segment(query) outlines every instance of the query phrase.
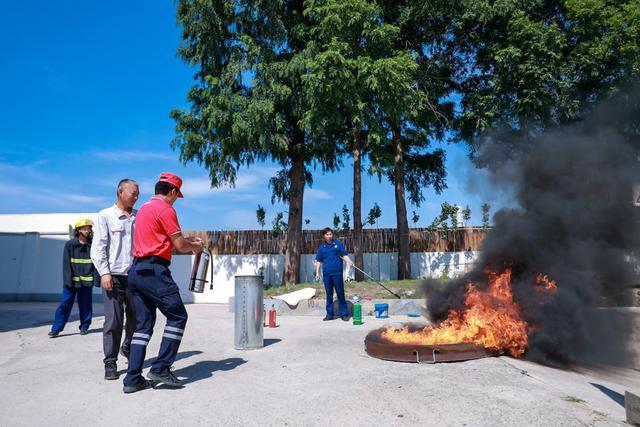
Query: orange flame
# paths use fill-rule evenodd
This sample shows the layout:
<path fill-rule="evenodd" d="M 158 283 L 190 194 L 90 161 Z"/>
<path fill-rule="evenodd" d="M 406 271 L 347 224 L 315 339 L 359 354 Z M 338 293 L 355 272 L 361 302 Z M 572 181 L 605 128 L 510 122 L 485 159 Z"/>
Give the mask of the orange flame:
<path fill-rule="evenodd" d="M 437 326 L 428 326 L 420 330 L 411 332 L 407 326 L 401 329 L 387 328 L 382 333 L 382 338 L 395 343 L 425 345 L 456 343 L 474 343 L 482 346 L 487 349 L 497 351 L 504 350 L 512 356 L 519 357 L 523 355 L 528 343 L 528 333 L 532 330 L 527 323 L 521 318 L 519 305 L 514 301 L 511 285 L 511 269 L 498 274 L 492 271 L 486 271 L 489 285 L 487 290 L 480 290 L 472 283 L 468 283 L 463 308 L 459 310 L 450 310 L 447 318 Z M 537 275 L 535 287 L 538 292 L 555 292 L 557 287 L 555 282 L 542 275 Z"/>
<path fill-rule="evenodd" d="M 536 283 L 535 288 L 537 292 L 549 292 L 554 294 L 557 290 L 557 283 L 553 280 L 549 279 L 547 275 L 538 274 L 536 277 Z"/>

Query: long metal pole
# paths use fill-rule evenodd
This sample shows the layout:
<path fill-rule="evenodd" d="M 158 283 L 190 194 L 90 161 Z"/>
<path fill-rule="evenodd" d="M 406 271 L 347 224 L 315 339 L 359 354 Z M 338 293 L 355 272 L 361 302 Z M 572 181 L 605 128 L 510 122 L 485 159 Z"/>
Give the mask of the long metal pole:
<path fill-rule="evenodd" d="M 375 279 L 367 273 L 353 264 L 352 263 L 352 267 L 362 273 L 370 279 L 386 290 L 397 298 L 400 299 L 402 298 L 400 296 L 389 289 L 380 282 Z"/>

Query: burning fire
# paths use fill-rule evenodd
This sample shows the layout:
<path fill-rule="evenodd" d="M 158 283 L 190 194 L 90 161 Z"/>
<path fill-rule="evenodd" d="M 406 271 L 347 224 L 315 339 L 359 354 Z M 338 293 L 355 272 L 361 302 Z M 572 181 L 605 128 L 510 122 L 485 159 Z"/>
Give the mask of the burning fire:
<path fill-rule="evenodd" d="M 555 281 L 549 279 L 547 275 L 538 274 L 536 278 L 536 285 L 535 290 L 540 293 L 548 292 L 551 294 L 555 294 L 557 290 L 557 285 Z"/>
<path fill-rule="evenodd" d="M 382 333 L 382 338 L 395 343 L 425 345 L 460 343 L 475 343 L 487 349 L 497 351 L 504 350 L 513 357 L 523 356 L 527 346 L 529 333 L 534 329 L 520 316 L 520 306 L 514 301 L 511 285 L 511 270 L 507 269 L 499 274 L 492 271 L 486 271 L 489 285 L 487 290 L 480 290 L 472 283 L 468 283 L 463 307 L 459 310 L 450 310 L 447 318 L 437 326 L 428 326 L 423 329 L 411 332 L 407 326 L 401 329 L 387 328 Z M 556 282 L 541 274 L 536 277 L 535 290 L 551 296 L 557 289 Z"/>

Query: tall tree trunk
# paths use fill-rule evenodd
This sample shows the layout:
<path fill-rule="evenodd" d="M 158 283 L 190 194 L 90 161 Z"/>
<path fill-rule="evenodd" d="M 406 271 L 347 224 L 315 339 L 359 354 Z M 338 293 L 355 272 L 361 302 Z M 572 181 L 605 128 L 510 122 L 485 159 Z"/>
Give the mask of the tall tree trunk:
<path fill-rule="evenodd" d="M 285 256 L 284 276 L 283 280 L 285 284 L 294 284 L 300 282 L 300 266 L 302 243 L 303 203 L 306 170 L 305 161 L 305 133 L 298 125 L 298 121 L 295 116 L 294 102 L 302 89 L 302 84 L 301 80 L 295 80 L 292 87 L 293 93 L 290 98 L 291 104 L 288 119 L 291 130 L 291 138 L 289 152 L 291 162 L 288 222 Z M 294 16 L 296 20 L 303 16 L 304 0 L 292 0 L 288 6 L 289 10 L 285 15 L 285 28 L 292 29 Z M 304 44 L 295 31 L 287 31 L 289 46 L 295 52 L 301 52 Z"/>
<path fill-rule="evenodd" d="M 409 246 L 409 228 L 407 214 L 405 195 L 404 176 L 404 167 L 402 139 L 398 131 L 393 130 L 394 159 L 394 184 L 396 208 L 397 228 L 399 246 L 398 249 L 398 280 L 407 279 L 411 277 L 411 270 Z"/>
<path fill-rule="evenodd" d="M 290 187 L 287 237 L 285 255 L 285 263 L 284 280 L 285 284 L 292 284 L 300 282 L 300 264 L 302 241 L 303 201 L 305 182 L 305 166 L 304 155 L 298 152 L 293 159 L 290 174 Z"/>
<path fill-rule="evenodd" d="M 353 147 L 353 158 L 354 162 L 353 181 L 353 249 L 355 260 L 355 265 L 360 269 L 364 269 L 362 249 L 362 222 L 361 195 L 362 191 L 361 162 L 361 125 L 359 121 L 354 124 Z M 360 282 L 364 279 L 364 274 L 357 270 L 355 272 L 355 281 Z"/>

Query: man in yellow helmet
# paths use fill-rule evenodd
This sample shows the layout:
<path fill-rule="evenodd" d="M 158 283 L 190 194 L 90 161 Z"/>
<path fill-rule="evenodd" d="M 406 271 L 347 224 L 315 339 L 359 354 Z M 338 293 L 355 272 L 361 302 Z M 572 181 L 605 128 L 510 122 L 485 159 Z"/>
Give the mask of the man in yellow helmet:
<path fill-rule="evenodd" d="M 56 311 L 53 325 L 48 335 L 52 338 L 56 337 L 64 328 L 67 322 L 77 295 L 80 318 L 80 334 L 85 335 L 88 331 L 92 318 L 92 286 L 100 286 L 100 280 L 90 257 L 93 222 L 88 219 L 81 219 L 75 223 L 75 236 L 65 244 L 63 255 L 63 291 L 60 303 Z"/>

